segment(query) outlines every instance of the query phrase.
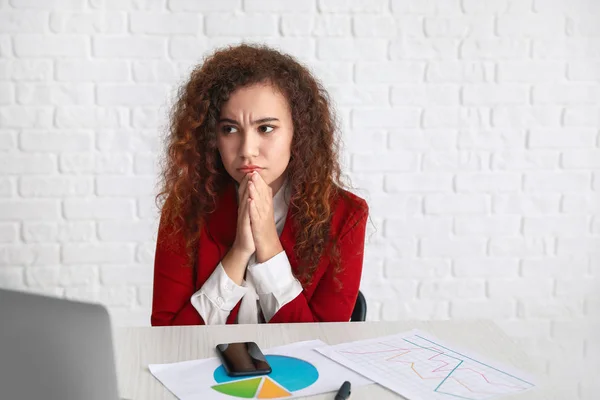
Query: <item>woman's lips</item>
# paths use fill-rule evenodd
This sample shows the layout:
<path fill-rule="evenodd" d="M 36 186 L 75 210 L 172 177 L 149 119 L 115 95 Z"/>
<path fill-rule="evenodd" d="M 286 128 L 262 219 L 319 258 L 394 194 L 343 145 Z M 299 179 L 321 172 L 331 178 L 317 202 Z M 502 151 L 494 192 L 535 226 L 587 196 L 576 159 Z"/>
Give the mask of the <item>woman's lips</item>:
<path fill-rule="evenodd" d="M 238 168 L 238 171 L 245 173 L 249 173 L 254 171 L 258 171 L 262 169 L 262 168 L 257 166 L 253 166 L 251 167 L 246 167 Z"/>

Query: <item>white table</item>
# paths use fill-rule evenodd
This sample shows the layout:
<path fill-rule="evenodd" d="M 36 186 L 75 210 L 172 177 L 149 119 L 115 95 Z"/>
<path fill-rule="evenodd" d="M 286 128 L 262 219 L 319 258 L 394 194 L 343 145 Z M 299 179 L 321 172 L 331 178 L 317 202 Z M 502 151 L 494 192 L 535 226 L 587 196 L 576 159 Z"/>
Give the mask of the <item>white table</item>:
<path fill-rule="evenodd" d="M 214 350 L 215 344 L 240 341 L 256 341 L 262 349 L 304 340 L 319 339 L 330 344 L 394 334 L 416 328 L 432 334 L 443 340 L 473 351 L 497 361 L 517 367 L 526 372 L 533 372 L 533 365 L 526 355 L 494 323 L 487 321 L 420 321 L 287 324 L 238 325 L 216 326 L 120 328 L 116 332 L 117 367 L 121 395 L 132 400 L 176 399 L 159 381 L 152 376 L 147 367 L 150 363 L 168 363 L 216 356 Z M 376 384 L 353 389 L 351 399 L 402 399 L 402 397 Z M 501 397 L 505 399 L 557 399 L 543 376 L 538 376 L 539 387 L 523 394 Z M 333 393 L 310 397 L 312 399 L 333 399 Z"/>

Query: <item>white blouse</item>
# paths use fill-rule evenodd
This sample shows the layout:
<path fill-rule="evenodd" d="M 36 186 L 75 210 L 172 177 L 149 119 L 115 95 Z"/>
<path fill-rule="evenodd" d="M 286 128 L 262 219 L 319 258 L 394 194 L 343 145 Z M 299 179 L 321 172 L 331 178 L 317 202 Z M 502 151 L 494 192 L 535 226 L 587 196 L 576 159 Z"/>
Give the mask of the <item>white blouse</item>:
<path fill-rule="evenodd" d="M 286 253 L 283 251 L 263 263 L 256 263 L 255 252 L 251 255 L 247 267 L 246 276 L 241 286 L 232 281 L 225 272 L 221 262 L 204 284 L 191 298 L 191 302 L 207 325 L 225 324 L 228 316 L 237 303 L 242 300 L 237 317 L 237 323 L 258 323 L 267 322 L 276 314 L 278 310 L 298 296 L 303 289 L 300 283 L 294 276 Z M 277 232 L 280 237 L 285 223 L 290 199 L 289 187 L 287 180 L 273 197 L 274 218 Z"/>

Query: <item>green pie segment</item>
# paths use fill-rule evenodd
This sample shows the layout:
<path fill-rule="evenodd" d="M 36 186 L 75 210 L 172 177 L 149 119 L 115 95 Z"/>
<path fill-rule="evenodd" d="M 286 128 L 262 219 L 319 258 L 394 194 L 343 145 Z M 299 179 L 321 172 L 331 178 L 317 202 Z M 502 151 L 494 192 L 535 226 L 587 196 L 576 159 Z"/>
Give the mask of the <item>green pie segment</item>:
<path fill-rule="evenodd" d="M 213 389 L 224 394 L 242 398 L 253 398 L 260 384 L 262 377 L 244 380 L 227 383 L 212 386 Z"/>
<path fill-rule="evenodd" d="M 222 365 L 216 368 L 213 374 L 214 379 L 217 384 L 210 387 L 219 392 L 233 397 L 244 398 L 252 398 L 267 399 L 287 397 L 292 396 L 292 393 L 307 388 L 316 382 L 320 376 L 315 366 L 308 362 L 297 358 L 280 355 L 266 355 L 266 359 L 272 369 L 271 373 L 264 377 L 261 376 L 248 378 L 242 377 L 229 376 Z M 264 384 L 260 385 L 264 378 Z"/>

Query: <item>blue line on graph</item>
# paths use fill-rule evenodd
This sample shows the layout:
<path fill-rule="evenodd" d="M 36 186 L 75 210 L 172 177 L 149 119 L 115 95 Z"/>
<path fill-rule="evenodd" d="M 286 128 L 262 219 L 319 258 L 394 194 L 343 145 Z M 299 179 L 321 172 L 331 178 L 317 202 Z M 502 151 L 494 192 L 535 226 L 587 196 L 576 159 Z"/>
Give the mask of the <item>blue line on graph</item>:
<path fill-rule="evenodd" d="M 465 360 L 433 348 L 424 346 L 411 341 L 403 337 L 402 340 L 412 345 L 444 356 L 459 361 L 459 362 L 438 385 L 433 391 L 442 394 L 465 400 L 477 400 L 471 397 L 466 397 L 438 390 Z M 471 361 L 513 378 L 517 380 L 532 386 L 536 386 L 534 384 L 519 378 L 504 371 L 500 370 L 482 362 L 455 351 L 419 335 L 415 335 L 412 337 L 416 337 L 428 342 L 437 347 L 439 347 L 451 352 Z"/>
<path fill-rule="evenodd" d="M 438 389 L 452 374 L 463 362 L 463 360 L 461 360 L 455 367 L 442 381 L 434 390 L 435 393 Z"/>
<path fill-rule="evenodd" d="M 460 359 L 447 354 L 437 350 L 431 349 L 432 348 L 422 346 L 418 344 L 412 342 L 408 340 L 403 338 L 403 340 L 409 343 L 418 347 L 435 352 L 439 354 L 443 354 L 447 357 L 457 359 L 455 360 L 463 362 L 461 361 L 464 361 Z"/>
<path fill-rule="evenodd" d="M 450 349 L 430 340 L 427 339 L 419 335 L 414 335 L 422 339 L 435 345 L 443 348 L 470 360 L 485 366 L 498 372 L 500 372 L 520 381 L 528 384 L 532 386 L 536 386 L 534 384 L 519 378 L 506 372 L 493 367 L 477 360 L 475 360 L 469 357 Z"/>
<path fill-rule="evenodd" d="M 451 396 L 462 399 L 469 400 L 477 400 L 470 397 L 466 397 L 450 393 L 438 391 L 437 393 L 443 394 Z"/>

